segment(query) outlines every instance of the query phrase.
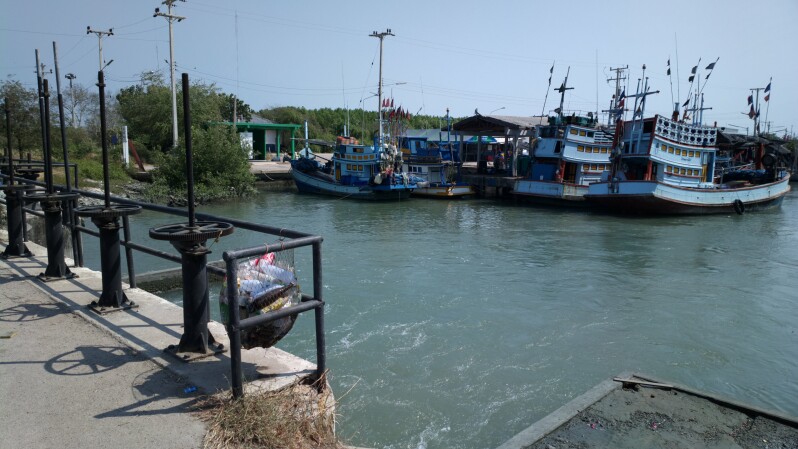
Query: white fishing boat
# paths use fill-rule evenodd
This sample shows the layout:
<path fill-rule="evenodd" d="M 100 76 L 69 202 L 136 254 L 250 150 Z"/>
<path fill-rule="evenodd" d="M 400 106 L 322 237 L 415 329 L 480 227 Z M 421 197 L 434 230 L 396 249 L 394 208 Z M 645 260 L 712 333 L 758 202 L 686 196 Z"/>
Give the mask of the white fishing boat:
<path fill-rule="evenodd" d="M 766 151 L 764 141 L 758 138 L 755 146 L 737 150 L 720 146 L 718 127 L 702 125 L 699 120 L 691 124 L 679 119 L 678 110 L 670 118 L 657 115 L 644 119 L 642 106 L 633 120 L 624 122 L 619 120 L 615 135 L 612 164 L 602 180 L 589 186 L 586 199 L 600 208 L 618 213 L 643 215 L 737 213 L 778 207 L 789 190 L 789 172 L 776 153 Z M 647 83 L 640 96 L 644 99 L 648 93 Z M 694 111 L 705 109 L 702 105 Z"/>
<path fill-rule="evenodd" d="M 560 107 L 556 109 L 557 115 L 549 117 L 548 125 L 536 126 L 532 150 L 532 163 L 527 173 L 520 173 L 523 177 L 515 181 L 512 193 L 516 199 L 529 202 L 563 206 L 582 206 L 590 183 L 600 181 L 602 172 L 608 170 L 613 137 L 610 129 L 599 126 L 598 119 L 591 113 L 587 116 L 565 115 L 563 111 L 565 91 L 572 89 L 567 87 L 568 75 L 557 90 L 561 95 Z M 613 107 L 622 109 L 623 95 L 615 95 Z"/>

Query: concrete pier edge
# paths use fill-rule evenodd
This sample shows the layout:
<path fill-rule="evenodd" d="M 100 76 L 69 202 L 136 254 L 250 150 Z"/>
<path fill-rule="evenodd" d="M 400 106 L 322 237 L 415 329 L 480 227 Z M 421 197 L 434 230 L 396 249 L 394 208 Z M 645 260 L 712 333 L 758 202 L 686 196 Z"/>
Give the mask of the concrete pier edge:
<path fill-rule="evenodd" d="M 174 358 L 163 351 L 167 346 L 178 343 L 182 332 L 182 308 L 162 298 L 140 289 L 130 289 L 127 284 L 122 285 L 128 297 L 139 306 L 137 309 L 113 312 L 105 315 L 98 315 L 87 308 L 88 304 L 97 299 L 101 290 L 101 273 L 86 268 L 74 267 L 73 261 L 67 258 L 66 263 L 79 277 L 75 279 L 61 280 L 45 284 L 34 282 L 37 288 L 66 307 L 72 312 L 112 337 L 123 345 L 143 355 L 156 364 L 185 379 L 204 393 L 214 393 L 230 389 L 230 360 L 227 352 L 206 358 L 196 362 L 186 363 Z M 260 390 L 275 391 L 302 381 L 315 372 L 315 364 L 274 347 L 266 349 L 241 350 L 246 390 Z M 46 248 L 33 243 L 27 242 L 34 257 L 0 261 L 23 277 L 34 278 L 46 265 Z M 215 339 L 229 349 L 229 340 L 223 324 L 212 321 L 208 326 Z M 0 247 L 4 247 L 7 240 L 5 232 L 0 232 Z"/>

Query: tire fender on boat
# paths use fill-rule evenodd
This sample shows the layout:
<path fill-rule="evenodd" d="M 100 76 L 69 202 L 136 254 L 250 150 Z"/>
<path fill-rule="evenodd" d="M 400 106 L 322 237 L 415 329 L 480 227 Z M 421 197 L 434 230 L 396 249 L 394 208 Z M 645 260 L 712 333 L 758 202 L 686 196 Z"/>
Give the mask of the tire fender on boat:
<path fill-rule="evenodd" d="M 745 205 L 740 199 L 736 199 L 735 201 L 734 199 L 733 205 L 735 212 L 739 215 L 743 215 L 745 212 Z"/>

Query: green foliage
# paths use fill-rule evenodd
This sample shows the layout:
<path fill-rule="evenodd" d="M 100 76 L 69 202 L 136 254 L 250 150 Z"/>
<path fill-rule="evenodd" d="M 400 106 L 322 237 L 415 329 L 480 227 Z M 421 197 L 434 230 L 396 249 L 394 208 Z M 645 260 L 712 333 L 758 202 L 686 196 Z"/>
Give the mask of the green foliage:
<path fill-rule="evenodd" d="M 222 120 L 231 122 L 233 117 L 233 105 L 235 101 L 236 107 L 235 111 L 239 121 L 251 121 L 253 110 L 249 105 L 243 102 L 240 98 L 236 98 L 233 94 L 220 94 L 220 113 Z"/>
<path fill-rule="evenodd" d="M 130 138 L 135 140 L 137 147 L 144 147 L 150 149 L 167 149 L 171 147 L 172 138 L 171 99 L 170 88 L 163 84 L 150 84 L 148 85 L 135 85 L 121 90 L 117 96 L 121 116 L 128 125 Z"/>
<path fill-rule="evenodd" d="M 119 105 L 119 112 L 129 128 L 129 134 L 136 144 L 138 153 L 148 155 L 154 150 L 168 151 L 173 145 L 172 126 L 171 89 L 158 74 L 142 74 L 142 84 L 131 86 L 121 90 L 116 97 Z M 215 86 L 202 83 L 195 83 L 190 86 L 191 119 L 193 124 L 205 124 L 222 121 L 231 121 L 234 95 L 221 93 Z M 183 125 L 182 88 L 178 86 L 177 99 L 178 133 L 182 135 Z M 237 103 L 237 114 L 248 120 L 251 119 L 251 108 L 238 98 Z"/>
<path fill-rule="evenodd" d="M 345 125 L 348 117 L 349 129 L 349 135 L 355 137 L 365 144 L 371 144 L 378 131 L 378 112 L 359 109 L 348 110 L 341 108 L 326 108 L 311 110 L 299 107 L 278 107 L 259 111 L 258 115 L 278 123 L 285 123 L 303 124 L 306 119 L 308 123 L 309 138 L 334 142 L 336 137 L 343 135 Z M 407 124 L 407 128 L 441 128 L 447 126 L 444 117 L 420 115 L 411 117 Z M 281 150 L 286 152 L 290 147 L 290 142 L 283 141 Z"/>
<path fill-rule="evenodd" d="M 254 178 L 250 172 L 246 153 L 242 149 L 236 133 L 230 127 L 218 126 L 202 127 L 194 126 L 192 130 L 192 145 L 195 187 L 195 196 L 198 201 L 203 201 L 242 196 L 253 191 Z M 161 192 L 168 191 L 174 196 L 185 196 L 187 184 L 185 156 L 185 147 L 182 145 L 166 153 L 154 175 L 156 188 L 160 188 Z"/>
<path fill-rule="evenodd" d="M 102 182 L 104 178 L 102 160 L 87 158 L 76 161 L 78 168 L 79 179 L 83 180 L 90 179 L 95 181 Z M 113 162 L 109 163 L 109 179 L 122 182 L 131 180 L 123 167 L 117 160 Z"/>
<path fill-rule="evenodd" d="M 10 116 L 12 136 L 12 145 L 15 156 L 34 149 L 41 151 L 41 139 L 38 100 L 37 90 L 25 88 L 21 82 L 16 80 L 8 80 L 0 83 L 0 100 L 7 99 Z M 0 121 L 1 142 L 0 147 L 4 148 L 7 146 L 5 113 Z"/>

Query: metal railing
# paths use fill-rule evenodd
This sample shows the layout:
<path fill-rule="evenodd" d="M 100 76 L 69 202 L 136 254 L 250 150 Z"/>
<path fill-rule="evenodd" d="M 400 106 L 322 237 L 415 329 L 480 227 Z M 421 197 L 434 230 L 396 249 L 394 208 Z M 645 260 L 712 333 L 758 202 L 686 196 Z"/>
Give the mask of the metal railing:
<path fill-rule="evenodd" d="M 293 230 L 263 225 L 246 221 L 196 212 L 196 219 L 227 222 L 238 228 L 279 237 L 285 239 L 278 243 L 236 250 L 228 250 L 223 253 L 223 259 L 226 265 L 225 270 L 208 264 L 207 271 L 231 279 L 237 279 L 238 260 L 250 257 L 260 256 L 265 253 L 312 246 L 313 280 L 313 296 L 302 294 L 300 303 L 263 314 L 241 320 L 238 307 L 230 307 L 230 321 L 227 327 L 230 344 L 233 397 L 238 398 L 243 396 L 243 383 L 241 367 L 241 331 L 270 323 L 276 320 L 312 310 L 315 312 L 315 332 L 317 359 L 317 379 L 326 371 L 326 354 L 324 332 L 324 301 L 322 295 L 322 265 L 321 251 L 322 237 Z M 131 241 L 129 218 L 124 216 L 123 221 L 124 234 L 120 244 L 125 247 L 129 284 L 131 288 L 136 288 L 136 275 L 133 260 L 133 251 L 137 251 L 180 264 L 182 257 Z M 182 209 L 111 196 L 111 201 L 118 204 L 137 205 L 147 210 L 184 217 L 188 217 L 189 211 Z M 74 235 L 82 233 L 99 238 L 99 232 L 81 225 L 74 212 L 74 208 L 65 208 L 65 224 Z M 227 282 L 228 298 L 236 298 L 230 304 L 238 304 L 238 291 L 236 282 Z M 72 191 L 79 193 L 83 196 L 100 200 L 104 199 L 104 194 L 73 188 Z M 83 267 L 82 248 L 73 248 L 76 266 Z M 25 179 L 17 179 L 18 182 L 44 187 L 46 183 Z M 24 206 L 24 212 L 43 217 L 43 212 Z M 65 186 L 53 186 L 57 191 L 65 190 Z M 0 174 L 4 180 L 8 178 L 6 174 Z"/>

